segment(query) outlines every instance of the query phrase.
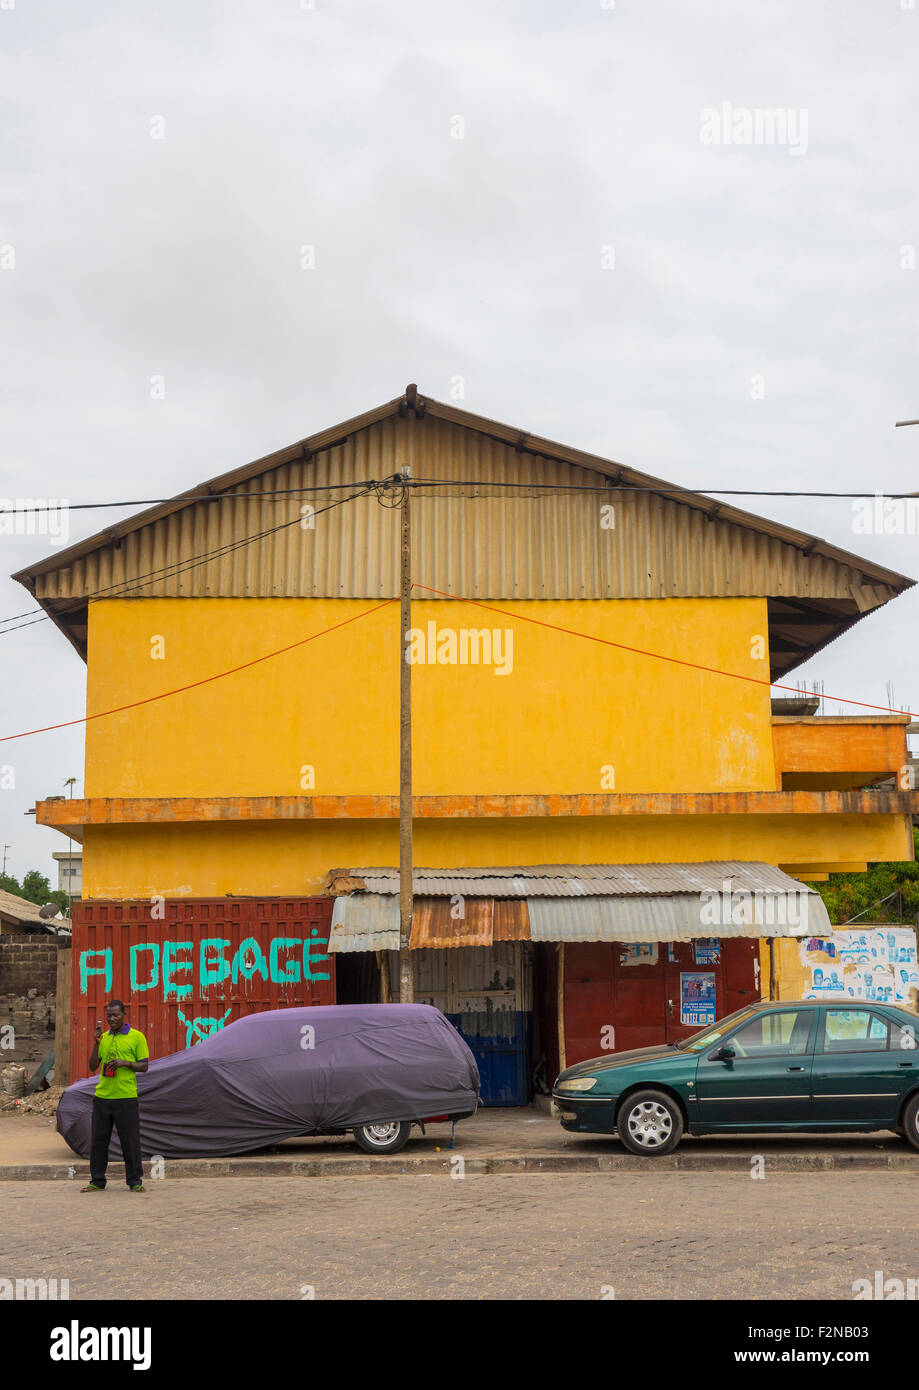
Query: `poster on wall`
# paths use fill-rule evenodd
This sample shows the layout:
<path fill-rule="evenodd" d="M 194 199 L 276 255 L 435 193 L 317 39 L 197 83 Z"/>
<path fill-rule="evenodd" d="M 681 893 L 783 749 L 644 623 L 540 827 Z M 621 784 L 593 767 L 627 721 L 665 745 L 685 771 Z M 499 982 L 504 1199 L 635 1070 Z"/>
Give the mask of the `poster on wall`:
<path fill-rule="evenodd" d="M 804 949 L 807 953 L 823 955 L 832 960 L 836 958 L 836 948 L 833 940 L 826 938 L 808 938 L 804 945 Z"/>
<path fill-rule="evenodd" d="M 683 1026 L 705 1026 L 714 1022 L 716 1005 L 715 974 L 707 972 L 681 973 L 680 1021 Z"/>
<path fill-rule="evenodd" d="M 886 938 L 888 959 L 892 966 L 899 965 L 915 965 L 917 960 L 916 932 L 911 928 L 890 928 L 884 934 Z"/>
<path fill-rule="evenodd" d="M 866 930 L 858 931 L 842 930 L 834 933 L 837 958 L 842 962 L 861 966 L 886 966 L 888 959 L 888 943 L 885 933 L 877 930 Z"/>
<path fill-rule="evenodd" d="M 721 943 L 719 938 L 698 938 L 693 941 L 694 951 L 694 963 L 698 965 L 719 963 L 721 958 Z"/>
<path fill-rule="evenodd" d="M 832 938 L 808 938 L 801 942 L 801 959 L 804 972 L 802 998 L 809 999 L 843 996 L 852 999 L 891 1003 L 900 1002 L 914 1009 L 919 998 L 919 968 L 915 930 L 911 928 L 868 928 L 835 931 Z"/>
<path fill-rule="evenodd" d="M 837 996 L 852 992 L 847 990 L 842 965 L 814 965 L 812 972 L 812 981 L 811 992 L 806 996 L 810 998 L 825 994 Z M 855 982 L 854 978 L 850 983 L 854 986 Z"/>
<path fill-rule="evenodd" d="M 895 979 L 892 971 L 887 966 L 878 968 L 863 967 L 861 972 L 865 987 L 865 998 L 884 1003 L 896 1002 Z"/>
<path fill-rule="evenodd" d="M 631 942 L 622 944 L 620 948 L 619 961 L 621 966 L 655 965 L 658 960 L 658 942 Z"/>

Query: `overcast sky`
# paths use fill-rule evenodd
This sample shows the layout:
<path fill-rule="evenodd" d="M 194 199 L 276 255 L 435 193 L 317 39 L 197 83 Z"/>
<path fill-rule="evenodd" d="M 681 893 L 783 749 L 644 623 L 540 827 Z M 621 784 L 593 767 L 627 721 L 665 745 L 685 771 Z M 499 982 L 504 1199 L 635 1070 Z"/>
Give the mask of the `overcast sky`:
<path fill-rule="evenodd" d="M 917 136 L 919 15 L 913 0 L 708 0 L 248 0 L 0 0 L 0 104 L 3 120 L 0 220 L 0 496 L 99 500 L 168 495 L 392 398 L 409 382 L 445 401 L 462 378 L 467 408 L 693 487 L 919 489 L 919 428 L 894 430 L 894 420 L 919 417 Z M 795 673 L 843 696 L 884 703 L 890 679 L 898 706 L 919 707 L 919 593 L 911 590 Z M 48 622 L 0 636 L 0 725 L 5 733 L 82 715 L 86 669 L 62 635 Z M 68 842 L 22 814 L 83 770 L 82 732 L 66 730 L 0 746 L 0 764 L 14 764 L 16 789 L 0 792 L 0 834 L 12 873 L 53 869 L 50 853 Z M 853 536 L 850 502 L 753 499 L 738 504 L 797 526 L 909 575 L 919 573 L 917 536 Z M 33 608 L 27 592 L 5 576 L 49 553 L 47 536 L 0 537 L 0 617 Z M 72 542 L 136 509 L 74 516 Z M 788 113 L 771 127 L 754 124 L 761 111 Z M 164 398 L 151 398 L 151 379 L 163 378 Z"/>

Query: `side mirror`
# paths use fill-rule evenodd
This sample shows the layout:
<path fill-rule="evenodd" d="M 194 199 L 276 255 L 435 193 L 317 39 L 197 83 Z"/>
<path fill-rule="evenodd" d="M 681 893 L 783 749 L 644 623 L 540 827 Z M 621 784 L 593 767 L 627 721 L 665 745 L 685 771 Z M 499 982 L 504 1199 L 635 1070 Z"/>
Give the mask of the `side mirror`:
<path fill-rule="evenodd" d="M 735 1050 L 731 1045 L 723 1045 L 714 1055 L 714 1060 L 730 1061 L 734 1059 L 736 1055 Z"/>

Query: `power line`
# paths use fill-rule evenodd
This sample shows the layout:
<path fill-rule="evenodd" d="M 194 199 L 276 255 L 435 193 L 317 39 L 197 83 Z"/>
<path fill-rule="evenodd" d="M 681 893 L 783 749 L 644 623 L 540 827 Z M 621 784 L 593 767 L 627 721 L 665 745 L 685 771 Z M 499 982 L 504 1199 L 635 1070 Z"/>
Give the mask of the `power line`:
<path fill-rule="evenodd" d="M 700 671 L 775 689 L 786 690 L 799 697 L 802 692 L 796 687 L 651 651 L 534 618 L 413 581 L 411 586 L 450 600 L 496 613 L 507 618 L 537 626 L 630 653 Z M 396 596 L 307 637 L 229 669 L 159 694 L 143 698 L 125 705 L 56 724 L 0 737 L 0 743 L 78 725 L 149 704 L 221 679 L 276 657 L 392 605 L 400 600 Z M 907 710 L 896 710 L 891 707 L 830 694 L 825 699 L 916 719 L 919 715 Z"/>
<path fill-rule="evenodd" d="M 304 518 L 299 515 L 287 521 L 209 551 L 200 552 L 184 559 L 137 576 L 130 583 L 106 586 L 81 596 L 80 603 L 105 595 L 117 597 L 134 592 L 159 577 L 172 577 L 270 536 L 282 530 L 302 522 Z M 34 609 L 0 620 L 0 625 L 14 621 L 18 618 L 31 618 L 29 622 L 18 623 L 14 628 L 0 628 L 0 636 L 49 620 L 52 615 L 45 613 L 35 617 L 40 610 Z M 324 508 L 315 509 L 310 516 L 315 517 L 368 493 L 385 485 L 372 481 L 359 485 L 361 490 L 348 497 L 338 499 Z"/>
<path fill-rule="evenodd" d="M 897 492 L 881 490 L 861 491 L 731 488 L 715 485 L 706 487 L 636 484 L 612 481 L 602 485 L 499 481 L 492 479 L 437 479 L 417 478 L 405 482 L 411 488 L 447 487 L 506 488 L 547 492 L 606 493 L 610 491 L 652 493 L 668 496 L 691 496 L 708 499 L 710 495 L 789 498 L 840 499 L 871 499 L 878 497 L 899 500 L 919 497 L 917 491 Z M 283 500 L 353 487 L 354 483 L 327 484 L 308 487 L 240 492 L 207 493 L 155 498 L 125 499 L 115 501 L 72 503 L 64 499 L 40 505 L 17 507 L 0 507 L 0 516 L 27 516 L 53 512 L 165 505 L 171 503 L 238 501 L 272 498 Z M 371 484 L 389 483 L 392 479 L 370 480 Z M 910 424 L 919 422 L 904 421 L 900 424 Z"/>
<path fill-rule="evenodd" d="M 632 484 L 610 481 L 603 485 L 568 485 L 546 482 L 520 482 L 483 480 L 414 479 L 411 486 L 427 486 L 525 489 L 546 492 L 569 492 L 607 494 L 611 492 L 631 492 L 678 497 L 691 496 L 706 500 L 718 501 L 712 494 L 724 496 L 745 496 L 791 498 L 842 499 L 873 499 L 878 498 L 894 500 L 919 499 L 918 492 L 885 492 L 877 490 L 869 492 L 733 489 L 717 486 L 702 488 Z"/>
<path fill-rule="evenodd" d="M 316 488 L 275 490 L 263 493 L 213 494 L 185 497 L 183 501 L 215 501 L 229 499 L 266 497 L 285 498 L 357 486 L 359 490 L 312 512 L 315 517 L 348 501 L 374 494 L 381 505 L 398 508 L 406 487 L 425 489 L 447 487 L 451 488 L 510 489 L 546 493 L 581 493 L 607 496 L 611 493 L 651 493 L 668 496 L 705 496 L 720 489 L 661 488 L 611 482 L 602 486 L 484 480 L 459 480 L 422 478 L 409 480 L 393 475 L 382 480 L 370 479 L 360 483 L 331 484 Z M 79 605 L 95 598 L 135 593 L 155 578 L 173 577 L 300 523 L 304 519 L 300 515 L 257 533 L 144 573 L 125 583 L 109 585 L 80 596 Z M 849 499 L 886 498 L 892 500 L 919 499 L 918 493 L 886 493 L 759 491 L 725 490 L 722 495 Z M 0 637 L 47 620 L 52 616 L 37 608 L 0 619 Z M 85 507 L 143 505 L 126 501 L 122 503 L 80 504 Z M 394 487 L 403 490 L 390 501 L 388 491 Z M 75 611 L 77 604 L 71 609 L 63 608 L 60 612 Z"/>
<path fill-rule="evenodd" d="M 341 621 L 319 632 L 226 670 L 159 694 L 131 702 L 125 705 L 56 724 L 1 737 L 0 743 L 78 725 L 85 725 L 94 720 L 140 707 L 213 682 L 254 666 L 297 648 L 381 610 L 398 601 L 393 598 Z"/>
<path fill-rule="evenodd" d="M 517 620 L 639 655 L 675 664 L 704 672 L 715 674 L 777 689 L 788 690 L 798 697 L 801 693 L 800 689 L 785 684 L 705 665 L 684 659 L 645 650 L 594 635 L 567 628 L 521 614 L 513 613 L 489 604 L 457 595 L 415 582 L 413 586 L 442 597 L 500 614 L 513 620 Z M 907 710 L 896 710 L 891 707 L 829 694 L 821 698 L 894 714 L 904 714 L 915 720 L 919 716 Z"/>
<path fill-rule="evenodd" d="M 96 502 L 74 503 L 62 498 L 48 503 L 18 507 L 0 507 L 0 515 L 30 515 L 39 513 L 99 509 L 112 509 L 131 506 L 153 506 L 176 502 L 186 503 L 195 501 L 214 502 L 229 500 L 245 500 L 276 497 L 280 499 L 353 487 L 354 483 L 327 484 L 287 489 L 264 490 L 255 492 L 233 492 L 174 495 L 167 497 Z"/>

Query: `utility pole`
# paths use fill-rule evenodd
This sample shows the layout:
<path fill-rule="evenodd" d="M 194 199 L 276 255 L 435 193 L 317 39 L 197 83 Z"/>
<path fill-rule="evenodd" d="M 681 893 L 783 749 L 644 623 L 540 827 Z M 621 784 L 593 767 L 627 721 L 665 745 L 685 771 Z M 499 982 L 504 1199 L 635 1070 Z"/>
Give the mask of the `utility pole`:
<path fill-rule="evenodd" d="M 2 864 L 2 869 L 0 869 L 0 877 L 5 877 L 6 873 L 7 852 L 11 846 L 5 843 L 3 847 Z"/>
<path fill-rule="evenodd" d="M 413 455 L 416 386 L 410 385 L 406 391 L 405 427 L 409 431 L 408 464 L 402 467 L 403 491 L 401 505 L 400 621 L 400 823 L 399 829 L 400 907 L 400 972 L 399 997 L 401 1004 L 414 1002 L 414 978 L 410 947 L 413 912 L 413 822 L 411 688 L 411 666 L 408 657 L 411 622 L 411 463 Z"/>
<path fill-rule="evenodd" d="M 73 876 L 74 871 L 72 858 L 70 858 L 67 865 L 68 869 L 68 883 L 67 887 L 68 903 L 68 919 L 72 921 L 73 909 L 73 896 L 72 892 Z M 69 798 L 72 799 L 74 787 L 78 779 L 74 777 L 70 777 L 65 780 L 64 784 L 68 789 Z M 68 835 L 68 853 L 72 855 L 73 840 Z"/>

